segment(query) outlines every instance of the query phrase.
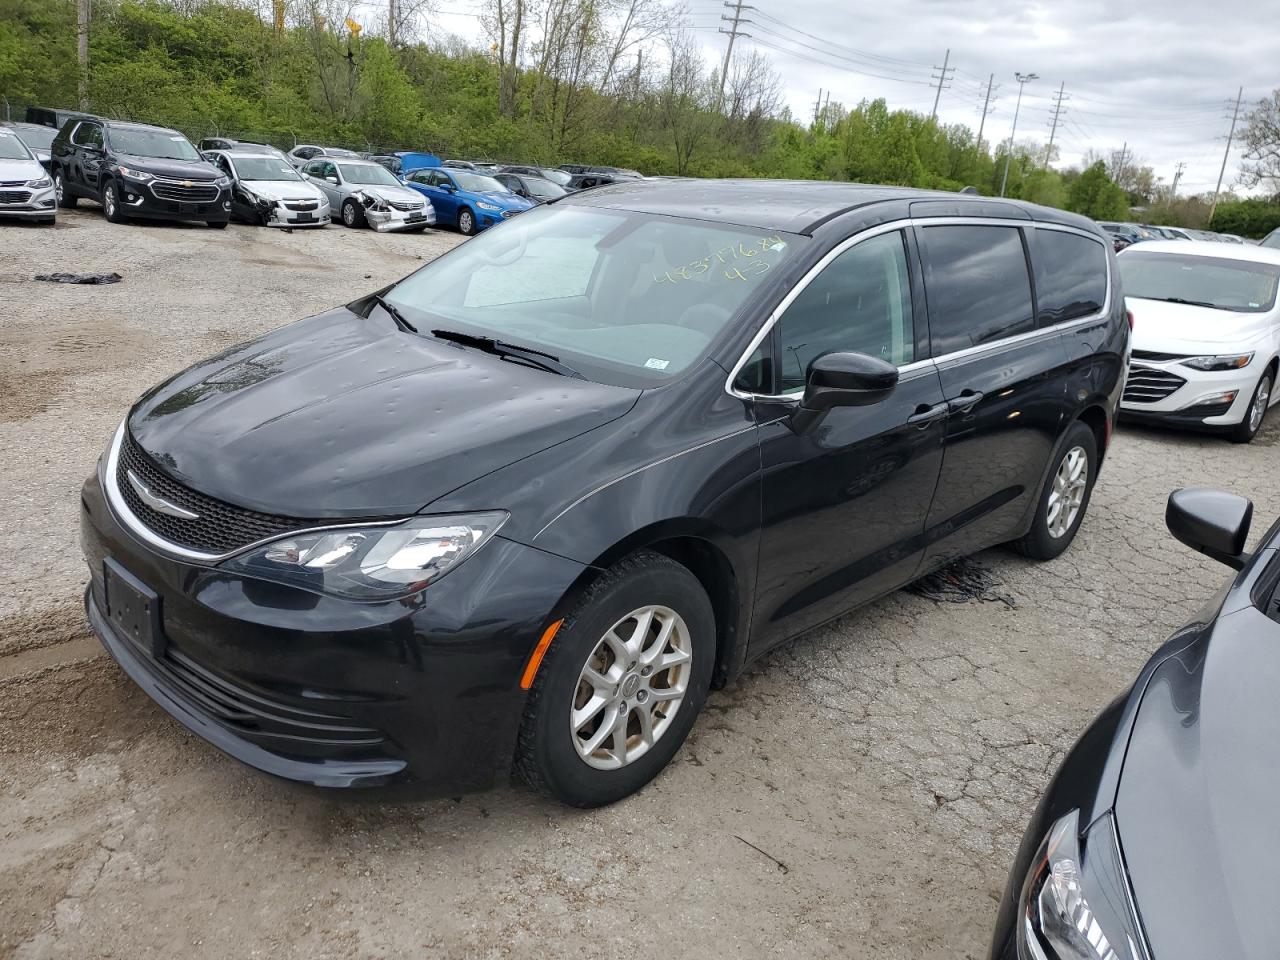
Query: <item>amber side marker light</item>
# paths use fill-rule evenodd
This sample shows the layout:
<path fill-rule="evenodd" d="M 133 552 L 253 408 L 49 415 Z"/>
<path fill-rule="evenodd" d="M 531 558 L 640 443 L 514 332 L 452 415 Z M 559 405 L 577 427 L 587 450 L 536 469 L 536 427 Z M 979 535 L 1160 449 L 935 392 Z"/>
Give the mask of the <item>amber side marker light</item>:
<path fill-rule="evenodd" d="M 554 622 L 545 630 L 533 651 L 526 666 L 520 682 L 521 689 L 527 690 L 531 687 L 539 667 L 554 637 L 563 623 L 563 619 Z"/>

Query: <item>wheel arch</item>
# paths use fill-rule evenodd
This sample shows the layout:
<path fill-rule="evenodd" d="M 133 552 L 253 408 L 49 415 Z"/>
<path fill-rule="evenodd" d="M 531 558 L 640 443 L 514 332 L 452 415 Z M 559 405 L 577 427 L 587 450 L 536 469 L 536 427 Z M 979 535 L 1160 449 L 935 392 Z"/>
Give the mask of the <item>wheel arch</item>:
<path fill-rule="evenodd" d="M 1094 403 L 1081 410 L 1076 419 L 1088 426 L 1094 435 L 1098 451 L 1099 467 L 1106 456 L 1109 446 L 1111 432 L 1108 425 L 1108 418 L 1105 408 L 1099 403 Z"/>
<path fill-rule="evenodd" d="M 711 601 L 716 624 L 716 655 L 712 678 L 712 687 L 721 688 L 742 664 L 745 643 L 747 619 L 743 605 L 748 590 L 743 580 L 742 562 L 735 563 L 725 545 L 723 533 L 691 518 L 686 520 L 668 520 L 658 522 L 634 532 L 605 549 L 588 567 L 566 593 L 558 608 L 567 611 L 600 575 L 623 558 L 638 551 L 646 550 L 661 554 L 686 567 L 700 583 Z"/>

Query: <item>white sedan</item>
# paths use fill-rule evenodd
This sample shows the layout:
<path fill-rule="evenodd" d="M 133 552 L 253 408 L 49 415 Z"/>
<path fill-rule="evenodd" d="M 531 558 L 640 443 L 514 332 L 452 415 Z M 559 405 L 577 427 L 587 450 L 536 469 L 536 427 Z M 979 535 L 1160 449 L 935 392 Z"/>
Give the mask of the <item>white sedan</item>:
<path fill-rule="evenodd" d="M 1280 285 L 1280 250 L 1202 241 L 1155 241 L 1132 246 L 1118 255 L 1124 293 L 1133 319 L 1132 358 L 1120 408 L 1125 419 L 1200 429 L 1218 429 L 1237 442 L 1251 442 L 1278 394 L 1275 388 L 1280 352 L 1280 308 L 1277 304 L 1277 290 Z"/>

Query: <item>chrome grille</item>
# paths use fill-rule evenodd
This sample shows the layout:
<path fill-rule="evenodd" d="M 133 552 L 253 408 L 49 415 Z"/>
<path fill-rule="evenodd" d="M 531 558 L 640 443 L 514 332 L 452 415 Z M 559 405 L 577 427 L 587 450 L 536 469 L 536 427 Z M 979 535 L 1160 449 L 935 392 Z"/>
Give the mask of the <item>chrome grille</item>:
<path fill-rule="evenodd" d="M 27 190 L 0 190 L 0 203 L 25 203 L 30 199 L 31 193 Z"/>
<path fill-rule="evenodd" d="M 1165 370 L 1134 365 L 1131 369 L 1123 393 L 1123 401 L 1135 403 L 1153 403 L 1164 399 L 1171 395 L 1186 383 L 1185 379 Z"/>
<path fill-rule="evenodd" d="M 207 204 L 217 200 L 220 190 L 213 182 L 182 181 L 157 178 L 151 182 L 151 190 L 156 197 L 163 200 L 178 202 Z"/>
<path fill-rule="evenodd" d="M 317 209 L 319 205 L 318 201 L 312 200 L 294 200 L 284 202 L 285 207 L 290 210 L 297 211 L 309 211 Z"/>
<path fill-rule="evenodd" d="M 27 181 L 25 180 L 15 180 L 13 181 L 0 181 L 0 188 L 19 187 L 24 186 Z"/>
<path fill-rule="evenodd" d="M 393 201 L 386 201 L 394 208 L 401 211 L 414 212 L 421 211 L 425 205 L 421 202 L 403 201 Z"/>
<path fill-rule="evenodd" d="M 1183 359 L 1191 355 L 1165 353 L 1150 351 L 1138 350 L 1136 349 L 1132 351 L 1132 359 L 1154 362 L 1160 362 L 1178 360 Z"/>
<path fill-rule="evenodd" d="M 132 437 L 126 434 L 121 445 L 117 469 L 117 486 L 130 511 L 154 533 L 177 545 L 208 553 L 227 553 L 264 539 L 325 522 L 264 514 L 238 507 L 200 493 L 175 481 L 159 469 Z M 132 471 L 143 483 L 163 499 L 198 515 L 196 519 L 190 520 L 157 512 L 144 502 L 127 478 Z"/>

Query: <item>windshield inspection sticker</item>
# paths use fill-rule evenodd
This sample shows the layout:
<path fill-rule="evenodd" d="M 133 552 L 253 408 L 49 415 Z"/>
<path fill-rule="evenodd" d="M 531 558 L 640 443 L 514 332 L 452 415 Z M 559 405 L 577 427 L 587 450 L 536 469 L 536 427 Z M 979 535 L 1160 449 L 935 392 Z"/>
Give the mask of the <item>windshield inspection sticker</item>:
<path fill-rule="evenodd" d="M 664 359 L 650 357 L 644 364 L 646 368 L 658 370 L 665 370 L 669 365 L 669 361 Z"/>

